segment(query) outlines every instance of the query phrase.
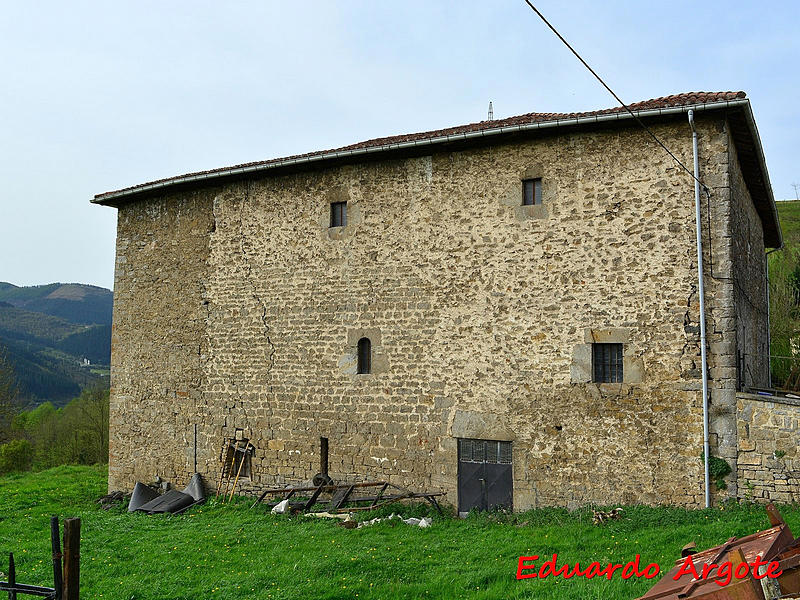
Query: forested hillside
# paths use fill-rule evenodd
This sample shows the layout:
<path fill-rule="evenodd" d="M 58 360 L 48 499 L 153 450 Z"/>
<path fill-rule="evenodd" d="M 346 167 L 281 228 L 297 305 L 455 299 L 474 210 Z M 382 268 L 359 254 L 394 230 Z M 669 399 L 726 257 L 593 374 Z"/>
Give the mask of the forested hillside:
<path fill-rule="evenodd" d="M 0 282 L 0 344 L 7 349 L 8 361 L 13 365 L 22 404 L 37 404 L 46 400 L 60 406 L 79 395 L 82 389 L 88 386 L 108 384 L 108 366 L 110 362 L 111 313 L 113 298 L 111 291 L 101 288 L 76 284 L 53 284 L 29 287 L 20 287 Z"/>
<path fill-rule="evenodd" d="M 0 300 L 27 311 L 55 316 L 73 323 L 111 325 L 113 298 L 112 292 L 104 288 L 80 284 L 64 284 L 58 283 L 36 286 L 20 287 L 4 282 L 0 282 Z"/>

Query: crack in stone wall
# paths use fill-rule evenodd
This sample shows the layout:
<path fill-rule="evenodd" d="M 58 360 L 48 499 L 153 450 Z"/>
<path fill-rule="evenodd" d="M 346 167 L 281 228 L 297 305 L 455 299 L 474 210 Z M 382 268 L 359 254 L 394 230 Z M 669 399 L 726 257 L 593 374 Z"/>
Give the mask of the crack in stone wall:
<path fill-rule="evenodd" d="M 264 337 L 270 349 L 268 355 L 268 366 L 266 373 L 270 381 L 270 392 L 273 392 L 271 380 L 274 366 L 276 348 L 271 339 L 270 334 L 270 328 L 267 318 L 267 306 L 260 296 L 252 274 L 252 266 L 247 252 L 245 248 L 245 242 L 248 237 L 246 233 L 244 215 L 245 207 L 250 205 L 251 199 L 252 181 L 249 181 L 245 184 L 246 188 L 245 198 L 240 202 L 240 211 L 239 215 L 240 225 L 240 253 L 245 264 L 246 278 L 252 289 L 251 293 L 252 297 L 261 308 L 261 320 L 264 330 Z"/>

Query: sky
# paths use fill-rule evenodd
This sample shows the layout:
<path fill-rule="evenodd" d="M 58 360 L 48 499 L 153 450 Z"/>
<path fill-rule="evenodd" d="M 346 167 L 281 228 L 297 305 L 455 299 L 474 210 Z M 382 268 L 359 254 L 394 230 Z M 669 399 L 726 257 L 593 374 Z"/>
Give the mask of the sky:
<path fill-rule="evenodd" d="M 0 0 L 0 279 L 21 286 L 70 281 L 113 288 L 116 209 L 89 204 L 95 194 L 178 174 L 341 146 L 370 138 L 433 129 L 484 120 L 491 99 L 496 119 L 529 112 L 573 112 L 612 107 L 616 102 L 521 0 L 285 1 L 45 1 Z M 797 106 L 800 57 L 800 2 L 675 1 L 664 3 L 533 0 L 535 4 L 626 103 L 682 92 L 744 90 L 751 100 L 776 199 L 794 199 L 800 179 L 800 118 Z"/>

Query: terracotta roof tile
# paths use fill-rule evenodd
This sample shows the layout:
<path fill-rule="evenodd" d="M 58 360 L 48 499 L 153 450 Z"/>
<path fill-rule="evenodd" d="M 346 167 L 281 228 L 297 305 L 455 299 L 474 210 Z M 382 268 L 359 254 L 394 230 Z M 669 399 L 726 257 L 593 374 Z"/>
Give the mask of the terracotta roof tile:
<path fill-rule="evenodd" d="M 106 196 L 133 193 L 138 189 L 165 182 L 173 182 L 178 183 L 184 178 L 227 172 L 231 170 L 262 166 L 267 167 L 271 164 L 284 161 L 319 156 L 334 152 L 357 150 L 460 134 L 513 126 L 626 112 L 622 106 L 587 112 L 569 113 L 529 113 L 496 120 L 484 121 L 431 131 L 398 135 L 367 140 L 338 148 L 236 165 L 229 167 L 191 173 L 181 176 L 162 179 L 96 195 L 94 200 L 102 202 Z M 639 102 L 627 105 L 633 111 L 647 110 L 728 101 L 746 98 L 744 91 L 729 92 L 694 92 L 671 95 Z"/>

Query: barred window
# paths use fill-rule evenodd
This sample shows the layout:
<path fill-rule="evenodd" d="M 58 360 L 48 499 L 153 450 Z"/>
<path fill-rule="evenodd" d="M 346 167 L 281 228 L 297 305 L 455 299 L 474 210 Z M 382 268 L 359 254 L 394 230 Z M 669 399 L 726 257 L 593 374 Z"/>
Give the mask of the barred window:
<path fill-rule="evenodd" d="M 511 442 L 472 439 L 460 438 L 459 441 L 459 462 L 466 462 L 504 464 L 511 464 L 512 460 L 511 446 Z"/>
<path fill-rule="evenodd" d="M 623 380 L 623 344 L 619 343 L 593 343 L 592 355 L 593 369 L 593 382 L 600 383 L 621 383 Z"/>

